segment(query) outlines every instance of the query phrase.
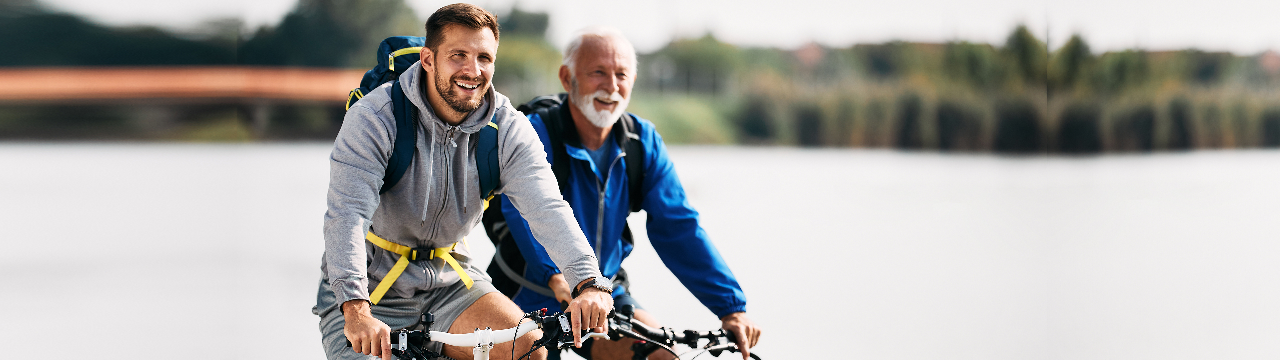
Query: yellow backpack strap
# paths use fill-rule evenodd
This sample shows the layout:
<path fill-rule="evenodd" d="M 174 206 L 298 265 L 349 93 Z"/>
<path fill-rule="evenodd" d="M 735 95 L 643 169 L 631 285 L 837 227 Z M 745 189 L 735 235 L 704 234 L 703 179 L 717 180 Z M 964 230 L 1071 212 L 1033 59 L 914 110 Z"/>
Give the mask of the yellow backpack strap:
<path fill-rule="evenodd" d="M 446 248 L 438 248 L 434 250 L 433 257 L 439 257 L 451 266 L 459 276 L 461 281 L 464 283 L 467 289 L 471 289 L 474 282 L 470 276 L 465 272 L 455 258 L 450 255 L 455 246 L 456 247 L 457 243 L 454 244 Z"/>
<path fill-rule="evenodd" d="M 351 105 L 363 97 L 364 95 L 360 88 L 357 88 L 350 91 L 348 99 L 345 106 L 345 110 L 349 111 Z"/>
<path fill-rule="evenodd" d="M 376 305 L 389 289 L 394 282 L 402 273 L 407 266 L 411 258 L 415 257 L 416 253 L 412 248 L 391 242 L 381 238 L 369 231 L 366 236 L 366 240 L 383 249 L 401 255 L 396 263 L 370 295 L 370 302 Z"/>
<path fill-rule="evenodd" d="M 408 54 L 417 54 L 421 52 L 422 47 L 407 47 L 395 51 L 389 54 L 388 55 L 388 69 L 395 72 L 395 57 Z"/>
<path fill-rule="evenodd" d="M 442 259 L 454 269 L 468 289 L 472 288 L 474 282 L 451 254 L 457 243 L 447 247 L 438 248 L 427 251 L 421 251 L 388 241 L 368 231 L 365 239 L 379 248 L 401 255 L 396 263 L 370 295 L 370 302 L 376 305 L 406 268 L 410 261 L 422 256 L 429 260 L 438 257 Z"/>

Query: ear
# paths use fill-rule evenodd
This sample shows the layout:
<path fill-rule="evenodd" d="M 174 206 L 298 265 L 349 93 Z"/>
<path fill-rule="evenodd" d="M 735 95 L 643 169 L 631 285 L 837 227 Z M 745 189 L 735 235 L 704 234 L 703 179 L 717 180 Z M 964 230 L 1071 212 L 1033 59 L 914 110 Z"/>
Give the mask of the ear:
<path fill-rule="evenodd" d="M 430 73 L 434 70 L 434 54 L 432 50 L 427 46 L 423 46 L 420 51 L 420 58 L 421 64 L 424 70 Z"/>
<path fill-rule="evenodd" d="M 568 93 L 572 93 L 572 86 L 571 81 L 572 75 L 567 65 L 562 65 L 559 70 L 559 77 L 562 84 L 563 89 Z"/>

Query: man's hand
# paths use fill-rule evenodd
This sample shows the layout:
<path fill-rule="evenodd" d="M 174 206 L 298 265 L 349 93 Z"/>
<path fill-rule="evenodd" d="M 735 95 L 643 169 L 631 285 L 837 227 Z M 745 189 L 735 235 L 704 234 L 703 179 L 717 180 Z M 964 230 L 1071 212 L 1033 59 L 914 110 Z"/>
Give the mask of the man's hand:
<path fill-rule="evenodd" d="M 563 306 L 569 303 L 572 299 L 571 292 L 571 288 L 565 279 L 563 274 L 553 274 L 548 282 L 548 286 L 553 292 L 558 303 L 559 303 Z"/>
<path fill-rule="evenodd" d="M 727 315 L 722 318 L 722 328 L 734 334 L 735 338 L 735 342 L 741 352 L 744 360 L 749 359 L 750 355 L 749 349 L 756 345 L 761 334 L 761 329 L 754 324 L 747 316 L 745 312 L 738 312 Z"/>
<path fill-rule="evenodd" d="M 390 360 L 392 356 L 389 335 L 390 329 L 386 324 L 371 316 L 369 303 L 365 300 L 350 300 L 342 304 L 343 315 L 345 319 L 344 332 L 354 351 L 365 355 L 380 356 L 386 360 Z"/>
<path fill-rule="evenodd" d="M 565 312 L 571 313 L 571 327 L 573 331 L 575 347 L 582 348 L 581 330 L 588 329 L 594 332 L 604 332 L 607 324 L 607 317 L 613 307 L 613 295 L 592 287 L 588 287 L 581 292 L 577 298 L 573 298 Z"/>

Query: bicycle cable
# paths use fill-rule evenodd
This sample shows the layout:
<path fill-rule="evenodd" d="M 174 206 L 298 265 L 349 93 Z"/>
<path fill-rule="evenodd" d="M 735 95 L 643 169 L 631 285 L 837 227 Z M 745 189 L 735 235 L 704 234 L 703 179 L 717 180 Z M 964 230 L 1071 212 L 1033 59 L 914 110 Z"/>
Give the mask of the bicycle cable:
<path fill-rule="evenodd" d="M 631 338 L 644 341 L 651 344 L 655 345 L 669 352 L 678 359 L 680 359 L 680 354 L 676 353 L 672 348 L 666 345 L 661 342 L 653 340 L 649 338 L 638 333 L 632 331 L 619 328 L 617 329 L 618 333 Z"/>

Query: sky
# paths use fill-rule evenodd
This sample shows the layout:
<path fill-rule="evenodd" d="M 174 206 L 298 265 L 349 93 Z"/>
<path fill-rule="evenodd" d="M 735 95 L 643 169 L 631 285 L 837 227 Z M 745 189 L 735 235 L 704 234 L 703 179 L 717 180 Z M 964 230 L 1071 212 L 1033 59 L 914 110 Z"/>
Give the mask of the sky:
<path fill-rule="evenodd" d="M 1096 52 L 1137 48 L 1160 50 L 1192 48 L 1250 54 L 1280 48 L 1280 1 L 1238 0 L 1198 1 L 1073 0 L 1069 1 L 974 0 L 960 1 L 928 0 L 870 1 L 792 0 L 654 0 L 650 1 L 576 0 L 482 0 L 473 2 L 501 16 L 514 6 L 533 11 L 545 11 L 551 15 L 550 39 L 561 48 L 574 30 L 590 25 L 611 25 L 623 31 L 641 52 L 656 50 L 675 37 L 695 37 L 710 33 L 725 41 L 739 45 L 796 48 L 810 42 L 837 47 L 894 40 L 937 42 L 956 40 L 1001 44 L 1014 26 L 1024 23 L 1041 38 L 1049 38 L 1051 47 L 1057 48 L 1073 34 L 1081 34 Z M 42 0 L 43 4 L 111 25 L 154 25 L 175 29 L 190 29 L 212 18 L 241 18 L 249 28 L 277 24 L 294 5 L 296 0 L 225 0 L 211 1 L 167 0 Z M 405 0 L 423 19 L 447 1 Z"/>

